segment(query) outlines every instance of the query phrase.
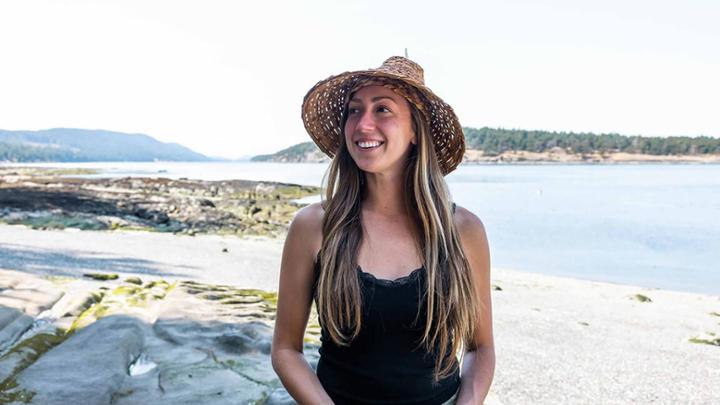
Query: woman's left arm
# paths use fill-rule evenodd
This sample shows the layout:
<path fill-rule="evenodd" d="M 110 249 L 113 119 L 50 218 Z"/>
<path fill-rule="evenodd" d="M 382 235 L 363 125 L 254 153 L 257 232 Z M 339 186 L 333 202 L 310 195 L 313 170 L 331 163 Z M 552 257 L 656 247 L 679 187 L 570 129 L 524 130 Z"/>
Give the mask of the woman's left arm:
<path fill-rule="evenodd" d="M 490 271 L 490 257 L 488 240 L 483 223 L 476 215 L 461 207 L 457 207 L 455 218 L 459 233 L 463 250 L 470 266 L 480 307 L 478 311 L 478 326 L 472 346 L 468 348 L 463 361 L 461 373 L 461 387 L 455 404 L 468 404 L 477 405 L 482 404 L 488 393 L 493 379 L 495 366 L 495 356 L 493 334 Z"/>

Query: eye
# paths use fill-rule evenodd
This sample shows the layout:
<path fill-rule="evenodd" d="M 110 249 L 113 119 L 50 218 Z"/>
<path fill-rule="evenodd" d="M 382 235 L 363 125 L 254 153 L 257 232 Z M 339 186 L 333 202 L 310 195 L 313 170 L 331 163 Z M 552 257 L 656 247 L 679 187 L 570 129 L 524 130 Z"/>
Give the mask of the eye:
<path fill-rule="evenodd" d="M 389 108 L 388 107 L 384 105 L 381 105 L 377 107 L 377 111 L 379 112 L 383 112 L 383 113 L 387 112 L 391 112 Z"/>
<path fill-rule="evenodd" d="M 359 110 L 357 107 L 348 107 L 347 112 L 348 115 L 351 115 L 356 113 L 360 111 Z"/>

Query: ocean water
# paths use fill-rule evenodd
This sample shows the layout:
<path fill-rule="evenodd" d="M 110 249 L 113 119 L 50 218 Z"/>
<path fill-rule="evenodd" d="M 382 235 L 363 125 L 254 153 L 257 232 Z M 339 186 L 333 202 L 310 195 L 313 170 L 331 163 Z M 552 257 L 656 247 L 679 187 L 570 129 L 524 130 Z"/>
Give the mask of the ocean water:
<path fill-rule="evenodd" d="M 720 165 L 666 164 L 621 165 L 465 165 L 446 177 L 455 201 L 478 215 L 485 225 L 489 240 L 493 267 L 593 280 L 720 295 Z M 32 164 L 38 166 L 100 168 L 103 176 L 183 177 L 210 180 L 231 179 L 267 180 L 319 186 L 327 165 L 238 162 L 228 163 L 195 163 L 173 162 L 131 163 L 102 162 L 94 163 Z"/>

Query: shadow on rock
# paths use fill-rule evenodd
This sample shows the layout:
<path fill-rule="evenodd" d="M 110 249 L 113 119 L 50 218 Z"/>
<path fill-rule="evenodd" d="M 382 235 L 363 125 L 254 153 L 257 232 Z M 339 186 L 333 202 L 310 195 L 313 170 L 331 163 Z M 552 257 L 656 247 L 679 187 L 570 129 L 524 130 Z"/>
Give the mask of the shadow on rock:
<path fill-rule="evenodd" d="M 165 269 L 157 262 L 129 257 L 99 257 L 77 252 L 71 252 L 60 250 L 45 249 L 41 251 L 20 245 L 4 243 L 0 245 L 0 268 L 10 268 L 33 274 L 51 274 L 57 276 L 71 276 L 76 277 L 81 276 L 83 272 L 107 271 L 117 273 L 141 273 L 166 277 L 188 277 L 189 273 L 172 272 Z M 175 266 L 173 268 L 195 270 L 192 266 Z"/>

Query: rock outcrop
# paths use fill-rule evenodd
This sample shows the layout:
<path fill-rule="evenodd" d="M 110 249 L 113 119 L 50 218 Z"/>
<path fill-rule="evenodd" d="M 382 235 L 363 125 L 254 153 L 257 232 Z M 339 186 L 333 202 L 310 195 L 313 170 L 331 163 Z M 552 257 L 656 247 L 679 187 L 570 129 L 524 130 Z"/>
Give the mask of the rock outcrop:
<path fill-rule="evenodd" d="M 7 346 L 0 356 L 0 403 L 65 404 L 71 402 L 125 404 L 290 404 L 295 403 L 283 388 L 271 366 L 270 353 L 276 301 L 275 293 L 188 281 L 140 280 L 136 278 L 125 280 L 68 279 L 52 281 L 18 272 L 3 271 L 0 281 L 0 342 Z M 317 364 L 317 330 L 311 329 L 306 339 L 305 355 L 312 367 Z M 18 296 L 19 288 L 30 283 L 44 288 L 24 295 L 22 299 L 12 300 L 7 297 Z"/>
<path fill-rule="evenodd" d="M 238 180 L 212 181 L 158 178 L 126 178 L 108 179 L 67 177 L 58 175 L 57 170 L 33 168 L 0 168 L 0 221 L 12 224 L 24 224 L 36 228 L 75 228 L 97 230 L 132 229 L 191 233 L 214 233 L 276 236 L 285 232 L 293 214 L 302 206 L 293 200 L 320 193 L 318 188 L 292 184 Z"/>

